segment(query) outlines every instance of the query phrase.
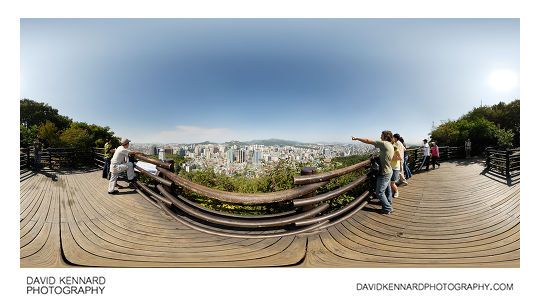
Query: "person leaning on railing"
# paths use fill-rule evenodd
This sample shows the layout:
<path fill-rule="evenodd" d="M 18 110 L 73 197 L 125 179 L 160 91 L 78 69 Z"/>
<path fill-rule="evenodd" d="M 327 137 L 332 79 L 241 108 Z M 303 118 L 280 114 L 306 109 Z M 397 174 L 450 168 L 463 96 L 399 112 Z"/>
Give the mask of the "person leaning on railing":
<path fill-rule="evenodd" d="M 115 151 L 113 156 L 111 160 L 111 165 L 110 169 L 111 175 L 109 182 L 108 191 L 109 194 L 114 194 L 119 192 L 114 190 L 118 177 L 121 172 L 126 171 L 128 179 L 131 182 L 134 178 L 134 166 L 132 162 L 126 162 L 130 155 L 137 154 L 144 155 L 144 153 L 137 151 L 128 151 L 130 140 L 124 137 L 121 141 L 121 145 Z M 135 188 L 132 182 L 129 186 L 131 188 Z"/>
<path fill-rule="evenodd" d="M 376 197 L 380 200 L 382 207 L 380 213 L 385 214 L 390 214 L 393 210 L 391 205 L 392 199 L 392 193 L 390 185 L 390 181 L 392 176 L 392 172 L 391 161 L 394 156 L 394 148 L 392 144 L 392 133 L 389 131 L 383 131 L 381 135 L 381 141 L 374 141 L 369 139 L 352 136 L 352 140 L 356 140 L 367 144 L 371 144 L 380 150 L 379 155 L 381 165 L 380 168 L 379 175 L 377 175 L 376 188 Z"/>
<path fill-rule="evenodd" d="M 104 163 L 102 177 L 104 178 L 108 178 L 110 170 L 110 168 L 111 160 L 115 151 L 115 150 L 112 146 L 111 141 L 110 143 L 110 138 L 106 138 L 106 142 L 104 148 Z"/>

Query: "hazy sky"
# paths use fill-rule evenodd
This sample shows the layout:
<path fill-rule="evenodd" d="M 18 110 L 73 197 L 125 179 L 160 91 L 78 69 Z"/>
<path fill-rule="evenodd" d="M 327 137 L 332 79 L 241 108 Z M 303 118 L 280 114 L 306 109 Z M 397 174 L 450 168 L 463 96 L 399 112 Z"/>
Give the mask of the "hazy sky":
<path fill-rule="evenodd" d="M 455 119 L 481 103 L 488 105 L 519 98 L 519 19 L 21 19 L 21 97 L 47 103 L 75 120 L 110 126 L 116 135 L 129 138 L 136 142 L 189 142 L 242 140 L 277 138 L 308 142 L 349 142 L 351 135 L 377 139 L 383 129 L 398 132 L 411 144 L 427 137 L 433 122 L 438 125 L 441 120 Z"/>

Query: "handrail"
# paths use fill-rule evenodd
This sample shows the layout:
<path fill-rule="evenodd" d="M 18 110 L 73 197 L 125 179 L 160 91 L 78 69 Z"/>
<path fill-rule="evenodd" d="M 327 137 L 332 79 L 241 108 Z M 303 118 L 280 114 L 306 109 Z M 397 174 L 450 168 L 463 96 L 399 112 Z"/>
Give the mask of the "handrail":
<path fill-rule="evenodd" d="M 303 206 L 317 203 L 331 199 L 336 197 L 352 189 L 365 181 L 371 175 L 367 174 L 360 178 L 338 189 L 322 194 L 311 197 L 301 199 L 297 200 L 293 200 L 294 206 Z"/>
<path fill-rule="evenodd" d="M 245 204 L 261 204 L 284 201 L 299 197 L 310 193 L 327 184 L 327 182 L 316 183 L 294 188 L 287 190 L 269 193 L 237 193 L 213 189 L 184 179 L 164 168 L 158 167 L 159 172 L 177 184 L 196 193 L 215 199 L 227 202 Z"/>
<path fill-rule="evenodd" d="M 158 160 L 152 159 L 142 155 L 136 154 L 133 155 L 133 156 L 138 159 L 155 165 L 166 169 L 170 170 L 172 166 L 172 163 L 166 163 Z"/>
<path fill-rule="evenodd" d="M 362 168 L 370 164 L 370 160 L 365 160 L 365 161 L 344 168 L 319 174 L 308 175 L 302 176 L 294 176 L 294 184 L 298 184 L 302 185 L 307 184 L 327 181 L 333 178 L 338 177 L 351 172 Z"/>
<path fill-rule="evenodd" d="M 502 173 L 507 177 L 510 177 L 512 172 L 520 169 L 520 149 L 518 148 L 511 149 L 509 148 L 505 150 L 496 149 L 491 147 L 487 147 L 485 151 L 486 165 L 486 169 Z"/>
<path fill-rule="evenodd" d="M 190 215 L 202 220 L 226 226 L 245 228 L 258 228 L 282 226 L 293 223 L 300 220 L 314 216 L 322 212 L 328 208 L 329 204 L 323 204 L 309 211 L 288 217 L 283 217 L 271 219 L 251 220 L 242 220 L 225 217 L 214 216 L 197 209 L 188 206 L 166 191 L 162 187 L 158 186 L 158 188 L 162 194 L 164 194 L 166 198 L 178 208 Z"/>

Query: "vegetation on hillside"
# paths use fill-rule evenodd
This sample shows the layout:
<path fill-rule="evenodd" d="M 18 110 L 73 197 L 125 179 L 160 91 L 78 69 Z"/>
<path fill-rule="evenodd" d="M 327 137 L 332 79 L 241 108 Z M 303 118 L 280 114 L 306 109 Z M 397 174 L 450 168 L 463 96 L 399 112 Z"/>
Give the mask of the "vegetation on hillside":
<path fill-rule="evenodd" d="M 511 147 L 519 147 L 520 143 L 520 100 L 518 99 L 507 104 L 503 102 L 489 107 L 483 106 L 476 108 L 454 121 L 450 120 L 444 122 L 437 127 L 432 129 L 431 134 L 431 140 L 437 141 L 439 146 L 462 146 L 467 138 L 471 139 L 473 149 L 473 153 L 478 153 L 484 150 L 488 146 L 497 146 L 502 148 Z"/>
<path fill-rule="evenodd" d="M 58 114 L 58 110 L 42 102 L 38 102 L 28 99 L 20 99 L 20 147 L 30 147 L 38 136 L 46 148 L 51 147 L 75 147 L 81 149 L 87 149 L 93 147 L 103 147 L 106 138 L 111 138 L 114 145 L 119 145 L 119 138 L 114 136 L 114 132 L 107 126 L 104 127 L 93 124 L 88 124 L 84 122 L 75 122 L 69 117 Z"/>

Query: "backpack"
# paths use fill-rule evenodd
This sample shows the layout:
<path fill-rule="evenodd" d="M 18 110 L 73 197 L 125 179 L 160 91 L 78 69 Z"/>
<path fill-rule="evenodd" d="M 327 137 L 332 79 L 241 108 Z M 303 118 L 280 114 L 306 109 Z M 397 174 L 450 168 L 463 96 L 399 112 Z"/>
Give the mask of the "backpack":
<path fill-rule="evenodd" d="M 380 165 L 381 167 L 380 158 L 377 156 L 376 156 L 373 154 L 370 159 L 370 168 L 372 173 L 379 176 L 381 169 Z"/>

